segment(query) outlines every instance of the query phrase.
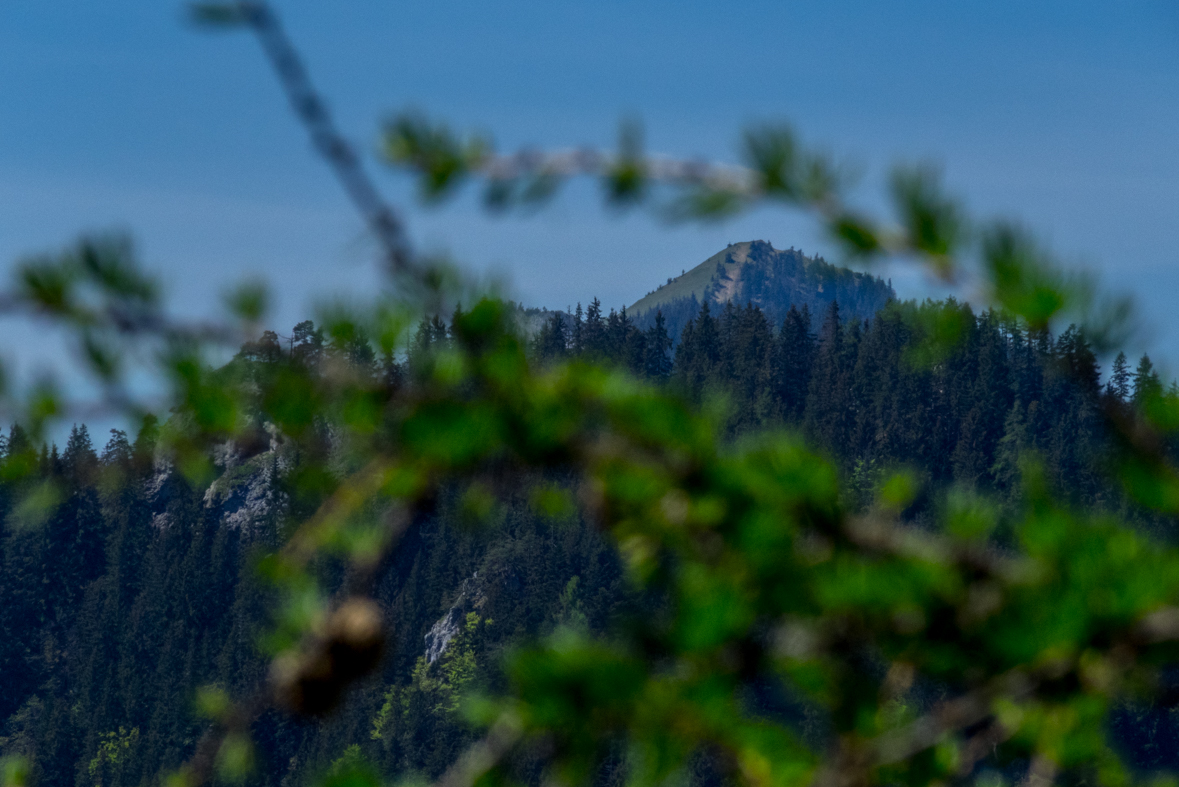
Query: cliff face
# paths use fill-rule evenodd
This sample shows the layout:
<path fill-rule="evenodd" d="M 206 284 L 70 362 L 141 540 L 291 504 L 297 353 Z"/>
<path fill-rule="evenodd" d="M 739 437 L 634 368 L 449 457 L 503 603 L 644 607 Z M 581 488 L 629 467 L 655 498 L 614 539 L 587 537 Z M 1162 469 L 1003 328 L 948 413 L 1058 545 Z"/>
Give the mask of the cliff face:
<path fill-rule="evenodd" d="M 760 307 L 772 322 L 780 323 L 791 306 L 807 306 L 816 318 L 833 300 L 838 301 L 842 314 L 868 319 L 896 295 L 890 286 L 879 278 L 830 264 L 817 257 L 808 257 L 798 250 L 778 250 L 765 240 L 735 243 L 680 276 L 672 279 L 628 308 L 628 313 L 642 325 L 652 321 L 657 311 L 662 311 L 672 335 L 677 337 L 684 323 L 693 318 L 703 302 L 719 306 L 731 301 L 739 306 L 749 302 Z"/>
<path fill-rule="evenodd" d="M 276 531 L 276 524 L 286 512 L 288 501 L 280 482 L 289 470 L 290 460 L 280 441 L 272 436 L 268 449 L 247 457 L 232 440 L 214 449 L 213 458 L 218 474 L 205 490 L 201 500 L 203 509 L 222 526 L 239 531 L 248 539 L 273 536 Z M 172 463 L 164 457 L 157 457 L 153 474 L 144 481 L 145 498 L 152 515 L 152 525 L 162 529 L 171 527 L 180 516 L 188 490 L 187 485 Z"/>

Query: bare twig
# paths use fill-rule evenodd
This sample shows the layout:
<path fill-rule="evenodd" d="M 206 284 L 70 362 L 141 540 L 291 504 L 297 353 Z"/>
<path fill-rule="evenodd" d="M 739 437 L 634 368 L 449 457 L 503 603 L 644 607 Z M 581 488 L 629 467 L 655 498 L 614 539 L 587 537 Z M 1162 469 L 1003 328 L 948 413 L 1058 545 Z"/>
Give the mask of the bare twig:
<path fill-rule="evenodd" d="M 520 730 L 518 721 L 508 713 L 499 718 L 484 737 L 469 747 L 458 760 L 445 771 L 435 784 L 435 787 L 470 787 L 481 777 L 497 765 L 507 754 L 520 737 Z"/>
<path fill-rule="evenodd" d="M 275 70 L 294 112 L 306 128 L 317 151 L 332 168 L 337 178 L 379 242 L 392 272 L 399 274 L 413 272 L 414 266 L 410 247 L 402 222 L 389 204 L 383 199 L 365 170 L 353 147 L 338 130 L 324 101 L 315 90 L 300 56 L 284 32 L 277 16 L 265 1 L 259 0 L 245 0 L 236 4 L 242 19 L 250 26 Z"/>
<path fill-rule="evenodd" d="M 897 730 L 884 734 L 873 742 L 873 765 L 888 764 L 905 760 L 937 743 L 945 734 L 977 724 L 992 714 L 994 700 L 1000 696 L 1018 700 L 1029 697 L 1037 688 L 1038 681 L 1022 671 L 1017 670 L 1001 676 L 979 689 L 939 705 L 934 711 Z"/>
<path fill-rule="evenodd" d="M 620 157 L 590 147 L 548 152 L 536 150 L 524 150 L 511 154 L 486 156 L 473 166 L 472 170 L 493 180 L 509 180 L 540 175 L 564 178 L 580 176 L 600 177 L 608 174 L 621 163 Z M 758 173 L 750 168 L 734 165 L 726 165 L 695 159 L 680 159 L 663 156 L 647 156 L 642 160 L 644 176 L 652 180 L 675 185 L 693 185 L 721 189 L 749 199 L 764 197 L 764 190 Z"/>

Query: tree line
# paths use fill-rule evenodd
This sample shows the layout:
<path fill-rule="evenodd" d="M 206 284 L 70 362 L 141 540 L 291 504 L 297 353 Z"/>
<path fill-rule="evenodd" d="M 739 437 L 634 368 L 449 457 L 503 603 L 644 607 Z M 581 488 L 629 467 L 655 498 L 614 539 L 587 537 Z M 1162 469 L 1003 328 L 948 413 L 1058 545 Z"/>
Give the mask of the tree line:
<path fill-rule="evenodd" d="M 937 484 L 955 482 L 1008 493 L 1017 489 L 1019 457 L 1033 450 L 1043 459 L 1050 479 L 1077 502 L 1092 505 L 1110 504 L 1116 494 L 1104 477 L 1109 446 L 1099 411 L 1105 408 L 1136 408 L 1165 390 L 1149 355 L 1142 355 L 1132 372 L 1124 352 L 1119 352 L 1104 377 L 1094 350 L 1084 333 L 1073 325 L 1057 334 L 1047 329 L 1034 330 L 991 309 L 977 315 L 969 304 L 954 301 L 891 302 L 871 319 L 846 318 L 836 300 L 820 316 L 792 305 L 780 324 L 773 324 L 759 306 L 727 303 L 715 314 L 709 302 L 701 305 L 673 343 L 659 312 L 644 331 L 622 309 L 604 314 L 596 298 L 583 315 L 580 304 L 572 317 L 554 313 L 534 338 L 534 353 L 541 362 L 575 359 L 610 364 L 671 386 L 697 403 L 723 398 L 732 434 L 778 425 L 795 428 L 837 460 L 850 477 L 858 469 L 864 484 L 892 467 L 916 468 Z M 946 325 L 954 329 L 951 342 L 937 338 Z"/>
<path fill-rule="evenodd" d="M 6 690 L 0 696 L 0 753 L 28 755 L 38 785 L 146 785 L 188 756 L 206 721 L 196 697 L 202 685 L 245 694 L 264 681 L 267 659 L 257 633 L 266 627 L 272 592 L 254 569 L 319 502 L 300 473 L 308 458 L 277 441 L 237 447 L 202 485 L 177 472 L 154 454 L 160 424 L 149 418 L 134 437 L 116 430 L 98 452 L 85 426 L 74 427 L 64 448 L 35 444 L 15 425 L 0 444 L 0 561 L 0 670 Z M 569 315 L 553 315 L 530 342 L 536 364 L 582 361 L 612 366 L 676 389 L 703 406 L 724 407 L 731 439 L 771 427 L 800 430 L 832 457 L 849 480 L 849 507 L 866 506 L 888 469 L 910 467 L 937 487 L 964 484 L 1018 497 L 1021 460 L 1032 452 L 1041 457 L 1046 475 L 1070 498 L 1089 507 L 1121 507 L 1121 498 L 1101 471 L 1109 444 L 1096 408 L 1140 406 L 1163 387 L 1147 356 L 1131 371 L 1124 354 L 1114 360 L 1104 385 L 1095 354 L 1081 331 L 1031 331 L 991 310 L 978 314 L 958 302 L 892 303 L 870 320 L 844 319 L 836 302 L 817 321 L 806 308 L 790 308 L 777 326 L 755 305 L 702 306 L 673 343 L 660 314 L 643 330 L 621 310 L 606 313 L 597 300 Z M 557 521 L 539 514 L 527 495 L 507 492 L 489 527 L 471 528 L 461 489 L 444 495 L 433 513 L 414 521 L 375 585 L 396 641 L 380 672 L 360 685 L 346 708 L 323 724 L 308 723 L 271 710 L 255 726 L 258 783 L 299 786 L 359 755 L 386 774 L 437 776 L 473 738 L 457 700 L 470 689 L 501 687 L 500 657 L 518 641 L 563 626 L 599 631 L 647 603 L 628 590 L 615 550 L 575 512 Z M 281 373 L 289 364 L 336 374 L 338 365 L 394 385 L 414 375 L 453 340 L 456 316 L 423 320 L 406 354 L 379 356 L 362 334 L 327 337 L 312 322 L 300 323 L 288 338 L 271 332 L 246 345 L 220 373 L 248 380 Z M 1153 716 L 1123 734 L 1144 762 L 1165 762 L 1157 744 L 1174 732 Z M 32 494 L 54 502 L 43 521 L 24 503 Z M 948 350 L 930 339 L 947 323 L 959 331 Z M 916 502 L 907 515 L 918 520 L 936 501 Z M 340 567 L 325 557 L 320 569 L 342 582 Z M 324 426 L 323 452 L 334 451 L 329 427 Z M 441 656 L 428 657 L 444 633 Z"/>

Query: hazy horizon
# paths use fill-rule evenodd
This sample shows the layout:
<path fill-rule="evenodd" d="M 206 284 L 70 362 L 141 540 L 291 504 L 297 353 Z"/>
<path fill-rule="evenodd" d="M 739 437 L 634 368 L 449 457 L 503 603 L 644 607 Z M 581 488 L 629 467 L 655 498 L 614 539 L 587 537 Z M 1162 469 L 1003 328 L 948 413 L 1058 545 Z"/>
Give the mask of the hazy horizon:
<path fill-rule="evenodd" d="M 805 139 L 863 168 L 862 201 L 876 207 L 883 173 L 896 161 L 934 160 L 978 215 L 1014 216 L 1045 236 L 1064 260 L 1096 270 L 1107 287 L 1136 296 L 1149 332 L 1141 346 L 1176 367 L 1179 314 L 1164 299 L 1179 283 L 1169 228 L 1179 219 L 1179 155 L 1164 143 L 1179 120 L 1179 110 L 1158 99 L 1179 87 L 1179 13 L 1159 1 L 1128 8 L 1116 4 L 916 3 L 643 3 L 478 4 L 456 1 L 396 9 L 370 1 L 330 7 L 303 1 L 277 5 L 344 130 L 364 152 L 383 189 L 405 213 L 420 249 L 447 252 L 475 274 L 507 278 L 512 294 L 524 304 L 560 309 L 597 296 L 607 305 L 624 305 L 735 241 L 761 239 L 839 260 L 810 222 L 794 213 L 763 210 L 717 225 L 667 227 L 644 213 L 619 217 L 601 208 L 595 184 L 575 184 L 535 217 L 488 217 L 470 194 L 435 210 L 416 204 L 410 182 L 377 163 L 373 154 L 382 118 L 412 105 L 458 129 L 483 129 L 509 150 L 521 145 L 613 144 L 620 118 L 640 118 L 652 151 L 733 160 L 743 125 L 760 120 L 790 120 Z M 181 3 L 81 5 L 54 1 L 0 9 L 0 94 L 11 109 L 0 122 L 0 253 L 8 267 L 23 255 L 60 248 L 84 231 L 118 228 L 131 232 L 180 312 L 211 313 L 225 285 L 248 274 L 267 277 L 279 298 L 272 324 L 287 329 L 327 293 L 362 293 L 378 281 L 359 222 L 291 117 L 268 67 L 249 36 L 205 34 L 184 23 Z M 904 299 L 938 293 L 919 273 L 895 264 L 879 271 Z"/>

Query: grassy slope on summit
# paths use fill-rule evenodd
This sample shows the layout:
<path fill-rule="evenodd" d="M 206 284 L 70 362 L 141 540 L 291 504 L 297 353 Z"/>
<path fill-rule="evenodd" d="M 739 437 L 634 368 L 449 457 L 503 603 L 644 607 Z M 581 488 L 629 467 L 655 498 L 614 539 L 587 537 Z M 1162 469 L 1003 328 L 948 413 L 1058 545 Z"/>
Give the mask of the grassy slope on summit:
<path fill-rule="evenodd" d="M 874 276 L 828 263 L 820 257 L 808 257 L 797 249 L 779 250 L 763 239 L 732 244 L 682 275 L 648 294 L 628 308 L 628 313 L 641 328 L 651 324 L 657 311 L 662 312 L 669 334 L 676 339 L 686 323 L 695 318 L 699 305 L 707 302 L 714 310 L 726 303 L 742 306 L 747 303 L 759 306 L 774 325 L 780 324 L 792 306 L 809 309 L 813 321 L 836 301 L 845 318 L 869 319 L 895 296 L 890 285 Z"/>
<path fill-rule="evenodd" d="M 715 275 L 717 263 L 725 264 L 727 255 L 738 247 L 745 247 L 746 252 L 750 243 L 743 242 L 728 247 L 710 257 L 700 264 L 678 277 L 652 291 L 628 308 L 628 313 L 635 316 L 682 298 L 689 298 L 695 294 L 696 300 L 702 300 L 705 291 L 711 283 Z M 738 263 L 726 263 L 726 270 L 738 267 Z"/>

